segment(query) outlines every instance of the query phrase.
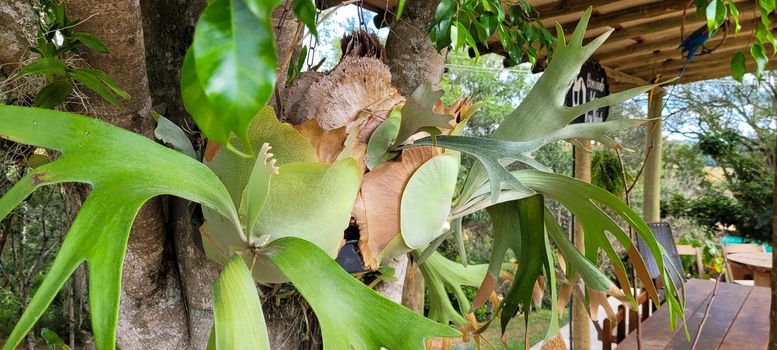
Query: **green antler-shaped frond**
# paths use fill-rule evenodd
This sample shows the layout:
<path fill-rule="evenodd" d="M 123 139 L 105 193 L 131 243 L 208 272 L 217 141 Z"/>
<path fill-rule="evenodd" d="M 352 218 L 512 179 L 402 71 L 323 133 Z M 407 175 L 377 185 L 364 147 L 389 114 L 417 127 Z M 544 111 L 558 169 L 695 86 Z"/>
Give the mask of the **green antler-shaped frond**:
<path fill-rule="evenodd" d="M 89 265 L 91 318 L 97 347 L 101 349 L 114 349 L 118 315 L 123 260 L 132 223 L 141 206 L 152 197 L 168 194 L 201 203 L 238 224 L 237 213 L 228 193 L 217 177 L 204 165 L 180 153 L 162 146 L 144 137 L 94 119 L 64 112 L 0 105 L 0 137 L 14 141 L 60 151 L 63 155 L 54 161 L 34 169 L 20 180 L 0 201 L 0 219 L 5 218 L 13 209 L 39 186 L 67 182 L 91 184 L 92 190 L 74 221 L 50 270 L 2 349 L 13 349 L 19 344 L 55 297 L 68 278 L 83 261 Z"/>

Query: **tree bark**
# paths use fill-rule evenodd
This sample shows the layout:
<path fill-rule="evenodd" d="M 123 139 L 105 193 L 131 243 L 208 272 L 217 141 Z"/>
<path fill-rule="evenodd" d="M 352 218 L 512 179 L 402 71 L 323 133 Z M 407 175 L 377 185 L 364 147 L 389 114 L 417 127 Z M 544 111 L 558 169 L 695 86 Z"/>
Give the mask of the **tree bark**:
<path fill-rule="evenodd" d="M 144 205 L 136 218 L 129 240 L 123 270 L 123 281 L 117 343 L 121 349 L 141 349 L 153 343 L 156 348 L 181 349 L 188 346 L 186 310 L 174 257 L 171 238 L 168 234 L 164 220 L 164 201 L 160 198 L 154 198 Z M 104 55 L 87 52 L 84 56 L 92 66 L 105 72 L 130 94 L 131 98 L 117 108 L 97 96 L 91 95 L 86 113 L 115 125 L 149 137 L 153 134 L 154 124 L 150 117 L 151 99 L 146 68 L 146 59 L 140 5 L 138 0 L 74 0 L 66 3 L 70 17 L 86 19 L 77 29 L 81 31 L 92 32 L 102 39 L 111 50 L 110 54 Z"/>

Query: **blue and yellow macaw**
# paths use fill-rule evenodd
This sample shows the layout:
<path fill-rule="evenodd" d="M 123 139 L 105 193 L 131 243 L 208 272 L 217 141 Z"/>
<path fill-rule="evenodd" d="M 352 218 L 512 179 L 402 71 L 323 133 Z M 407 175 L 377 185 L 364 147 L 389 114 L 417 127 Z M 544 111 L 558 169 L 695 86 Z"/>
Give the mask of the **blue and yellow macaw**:
<path fill-rule="evenodd" d="M 710 37 L 710 33 L 706 24 L 693 32 L 682 41 L 678 48 L 682 50 L 682 53 L 686 55 L 686 59 L 684 64 L 681 69 L 679 76 L 682 77 L 686 69 L 688 64 L 703 46 Z"/>

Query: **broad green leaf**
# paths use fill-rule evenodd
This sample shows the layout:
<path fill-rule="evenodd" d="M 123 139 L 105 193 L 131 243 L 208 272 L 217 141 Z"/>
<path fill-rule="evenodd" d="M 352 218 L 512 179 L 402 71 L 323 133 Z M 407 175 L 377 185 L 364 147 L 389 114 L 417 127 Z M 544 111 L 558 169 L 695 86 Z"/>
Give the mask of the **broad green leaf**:
<path fill-rule="evenodd" d="M 211 140 L 229 146 L 228 140 L 231 138 L 231 131 L 230 126 L 220 120 L 224 116 L 218 110 L 211 105 L 197 77 L 194 62 L 193 50 L 189 49 L 185 57 L 181 71 L 180 87 L 182 98 L 185 108 L 194 120 L 198 126 L 206 135 Z"/>
<path fill-rule="evenodd" d="M 283 273 L 311 306 L 319 321 L 325 350 L 357 349 L 378 349 L 383 348 L 395 350 L 424 348 L 424 339 L 431 337 L 451 337 L 460 336 L 459 332 L 449 327 L 425 318 L 404 307 L 385 298 L 348 274 L 333 260 L 313 244 L 303 240 L 289 237 L 272 242 L 263 252 Z"/>
<path fill-rule="evenodd" d="M 35 106 L 40 108 L 49 109 L 59 105 L 65 102 L 72 92 L 72 86 L 69 80 L 55 80 L 39 91 L 35 99 Z"/>
<path fill-rule="evenodd" d="M 32 170 L 10 189 L 0 200 L 0 220 L 39 186 L 67 182 L 90 183 L 92 190 L 72 224 L 52 265 L 3 347 L 7 350 L 17 347 L 56 296 L 68 278 L 83 261 L 87 263 L 89 274 L 91 321 L 96 346 L 101 349 L 114 349 L 118 317 L 122 267 L 126 246 L 133 220 L 142 205 L 151 198 L 162 195 L 173 195 L 201 203 L 237 223 L 237 213 L 228 193 L 217 177 L 204 165 L 178 152 L 160 145 L 144 137 L 94 119 L 57 111 L 10 106 L 0 106 L 0 136 L 18 142 L 60 151 L 63 155 L 56 160 Z"/>
<path fill-rule="evenodd" d="M 585 257 L 572 243 L 551 212 L 545 207 L 545 225 L 547 236 L 551 239 L 562 255 L 568 266 L 573 267 L 576 272 L 578 272 L 584 281 L 587 288 L 591 288 L 595 290 L 607 292 L 617 288 L 617 286 L 592 262 Z"/>
<path fill-rule="evenodd" d="M 625 249 L 636 270 L 639 277 L 654 302 L 658 302 L 658 294 L 645 266 L 644 262 L 635 245 L 621 227 L 612 220 L 598 205 L 607 207 L 633 228 L 636 233 L 642 238 L 656 259 L 665 291 L 665 297 L 668 305 L 671 327 L 675 326 L 677 321 L 676 316 L 682 316 L 683 311 L 677 288 L 671 278 L 671 272 L 666 262 L 669 258 L 663 247 L 658 243 L 647 225 L 635 212 L 619 199 L 608 192 L 591 184 L 566 176 L 532 170 L 521 170 L 512 172 L 520 182 L 533 190 L 557 200 L 571 211 L 580 221 L 586 236 L 585 245 L 585 255 L 589 261 L 599 261 L 599 249 L 604 251 L 612 264 L 621 287 L 629 300 L 634 302 L 634 298 L 625 266 L 609 240 L 609 236 L 615 238 Z"/>
<path fill-rule="evenodd" d="M 262 245 L 287 236 L 303 238 L 313 243 L 332 257 L 336 256 L 343 233 L 349 224 L 351 211 L 361 182 L 361 170 L 353 158 L 347 157 L 330 165 L 317 162 L 315 153 L 305 137 L 290 125 L 277 120 L 271 107 L 265 107 L 251 123 L 249 138 L 253 149 L 261 149 L 265 143 L 272 147 L 273 158 L 278 166 L 278 174 L 272 176 L 267 196 L 249 234 L 253 243 Z M 213 158 L 204 162 L 223 182 L 230 194 L 235 206 L 240 208 L 244 194 L 257 195 L 248 189 L 250 178 L 260 155 L 250 158 L 221 150 Z M 203 240 L 207 255 L 218 262 L 227 263 L 229 246 L 248 248 L 247 238 L 241 237 L 229 220 L 204 207 L 203 213 L 206 219 L 206 234 L 214 241 Z M 252 272 L 256 280 L 264 282 L 286 282 L 285 278 L 260 255 Z M 243 205 L 243 226 L 248 226 L 245 220 L 254 215 L 257 208 L 250 210 Z M 245 255 L 246 261 L 251 261 L 253 256 Z M 255 240 L 260 237 L 265 237 L 261 243 Z M 249 201 L 258 199 L 252 197 Z"/>
<path fill-rule="evenodd" d="M 154 136 L 159 140 L 170 145 L 175 149 L 184 154 L 194 159 L 198 158 L 191 142 L 184 132 L 179 126 L 157 113 L 152 111 L 151 113 L 157 124 L 157 126 L 154 130 Z"/>
<path fill-rule="evenodd" d="M 746 74 L 745 55 L 740 51 L 739 51 L 733 55 L 731 59 L 731 67 L 732 77 L 739 82 L 742 83 L 745 72 Z"/>
<path fill-rule="evenodd" d="M 318 39 L 318 34 L 316 26 L 316 18 L 317 10 L 313 0 L 293 0 L 292 7 L 293 11 L 301 22 L 305 25 L 315 38 Z"/>
<path fill-rule="evenodd" d="M 756 62 L 757 66 L 755 73 L 756 78 L 759 80 L 761 79 L 764 71 L 768 62 L 768 58 L 765 53 L 764 47 L 759 43 L 754 43 L 750 48 L 751 57 L 752 56 Z"/>
<path fill-rule="evenodd" d="M 432 134 L 440 134 L 439 129 L 452 129 L 453 127 L 449 124 L 452 119 L 451 115 L 440 114 L 433 111 L 436 102 L 443 96 L 443 90 L 432 90 L 430 83 L 424 83 L 417 88 L 407 100 L 401 111 L 401 123 L 395 140 L 392 146 L 396 146 L 404 142 L 411 136 L 421 131 L 426 131 Z"/>
<path fill-rule="evenodd" d="M 479 285 L 487 271 L 487 264 L 471 265 L 466 267 L 445 257 L 438 252 L 433 252 L 419 267 L 429 292 L 429 318 L 443 324 L 453 323 L 459 326 L 464 326 L 470 324 L 463 315 L 470 312 L 470 304 L 467 296 L 461 287 L 466 286 L 475 287 Z M 452 305 L 448 292 L 452 293 L 456 297 L 458 308 Z"/>
<path fill-rule="evenodd" d="M 400 211 L 400 220 L 401 234 L 407 246 L 416 249 L 420 248 L 428 244 L 433 240 L 450 230 L 450 217 L 451 205 L 456 185 L 460 159 L 455 155 L 443 153 L 428 160 L 415 171 L 405 187 L 402 195 Z"/>
<path fill-rule="evenodd" d="M 479 19 L 479 23 L 484 27 L 486 36 L 489 37 L 496 32 L 498 23 L 498 19 L 496 14 L 489 12 L 487 12 L 480 15 Z"/>
<path fill-rule="evenodd" d="M 485 168 L 491 185 L 492 201 L 496 202 L 503 183 L 517 190 L 526 189 L 509 172 L 504 166 L 517 161 L 542 169 L 548 169 L 532 159 L 527 153 L 535 151 L 544 144 L 546 140 L 541 140 L 526 142 L 514 142 L 463 136 L 443 136 L 427 137 L 413 142 L 412 146 L 430 145 L 452 149 L 470 154 L 476 157 Z M 482 173 L 476 183 L 481 184 L 486 183 L 487 179 Z"/>
<path fill-rule="evenodd" d="M 608 133 L 638 126 L 643 124 L 650 120 L 644 119 L 620 119 L 611 121 L 592 123 L 585 123 L 571 124 L 546 135 L 546 144 L 560 140 L 579 139 L 587 139 L 597 141 L 609 147 L 616 148 L 622 147 L 613 139 L 605 134 Z"/>
<path fill-rule="evenodd" d="M 64 75 L 67 68 L 66 64 L 61 60 L 57 58 L 42 58 L 32 62 L 26 65 L 19 70 L 18 75 L 21 76 L 38 74 L 57 75 Z"/>
<path fill-rule="evenodd" d="M 712 33 L 718 28 L 722 25 L 725 20 L 726 15 L 727 11 L 726 6 L 723 0 L 710 0 L 705 12 L 707 20 L 707 26 L 710 33 Z"/>
<path fill-rule="evenodd" d="M 79 41 L 85 46 L 94 51 L 100 53 L 105 54 L 109 53 L 109 49 L 98 37 L 91 33 L 83 32 L 77 32 L 70 35 L 73 39 Z"/>
<path fill-rule="evenodd" d="M 234 254 L 212 286 L 214 326 L 213 331 L 216 335 L 212 338 L 216 349 L 230 350 L 235 349 L 247 349 L 266 350 L 270 349 L 269 339 L 260 300 L 257 294 L 257 289 L 250 272 L 240 255 Z"/>
<path fill-rule="evenodd" d="M 401 120 L 401 109 L 396 106 L 390 113 L 388 118 L 375 129 L 368 141 L 366 156 L 366 162 L 368 170 L 372 170 L 389 160 L 394 158 L 399 155 L 399 152 L 389 150 L 396 140 L 399 131 Z"/>
<path fill-rule="evenodd" d="M 245 188 L 242 193 L 240 205 L 238 211 L 241 221 L 246 229 L 245 231 L 250 233 L 249 240 L 252 242 L 255 237 L 253 233 L 253 228 L 259 216 L 269 194 L 271 179 L 273 175 L 278 175 L 279 170 L 274 163 L 273 154 L 268 152 L 272 149 L 267 142 L 261 147 Z"/>
<path fill-rule="evenodd" d="M 204 134 L 209 138 L 226 145 L 230 140 L 230 136 L 233 132 L 243 144 L 245 150 L 251 153 L 248 137 L 248 128 L 251 121 L 269 100 L 275 84 L 277 60 L 271 24 L 271 12 L 280 0 L 212 0 L 201 15 L 195 29 L 193 44 L 193 63 L 183 65 L 182 85 L 186 90 L 189 85 L 183 85 L 184 79 L 187 84 L 192 84 L 191 77 L 196 77 L 211 109 L 219 111 L 204 120 L 202 124 L 194 117 Z M 205 101 L 185 99 L 189 111 L 209 108 L 192 106 Z M 193 68 L 197 73 L 188 71 Z"/>

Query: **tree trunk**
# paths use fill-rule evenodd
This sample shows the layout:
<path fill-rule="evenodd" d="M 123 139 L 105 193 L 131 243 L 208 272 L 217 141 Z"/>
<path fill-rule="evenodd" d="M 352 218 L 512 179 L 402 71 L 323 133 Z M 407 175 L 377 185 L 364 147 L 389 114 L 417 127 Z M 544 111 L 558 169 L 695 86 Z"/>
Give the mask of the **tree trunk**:
<path fill-rule="evenodd" d="M 777 349 L 777 269 L 773 268 L 771 272 L 771 291 L 770 326 L 770 334 L 769 349 Z M 773 200 L 773 213 L 772 222 L 773 228 L 772 247 L 777 247 L 777 147 L 775 147 L 774 156 L 774 171 Z M 777 254 L 773 254 L 773 266 L 777 266 Z M 774 107 L 777 111 L 777 106 Z"/>
<path fill-rule="evenodd" d="M 172 349 L 187 348 L 188 342 L 186 310 L 174 257 L 171 237 L 167 232 L 164 217 L 164 201 L 160 198 L 154 198 L 144 205 L 134 222 L 123 267 L 123 281 L 117 343 L 121 349 L 137 349 L 147 347 L 150 343 L 159 348 Z M 71 17 L 87 19 L 79 26 L 79 30 L 94 33 L 103 40 L 112 52 L 106 55 L 86 53 L 85 57 L 92 66 L 105 72 L 133 97 L 117 108 L 96 96 L 90 96 L 90 105 L 86 111 L 90 115 L 134 132 L 151 137 L 155 125 L 150 117 L 151 97 L 146 70 L 146 59 L 140 6 L 138 0 L 75 0 L 67 3 L 68 12 Z"/>
<path fill-rule="evenodd" d="M 392 82 L 403 96 L 410 96 L 420 84 L 429 82 L 435 87 L 439 85 L 444 69 L 447 50 L 438 52 L 428 35 L 427 30 L 434 17 L 439 0 L 428 1 L 407 1 L 401 20 L 394 20 L 386 42 L 386 48 L 389 68 L 392 74 Z M 416 266 L 404 276 L 403 283 L 404 291 L 401 299 L 403 304 L 417 312 L 423 314 L 424 292 L 424 280 Z M 410 265 L 405 261 L 402 268 Z"/>
<path fill-rule="evenodd" d="M 392 82 L 399 90 L 403 96 L 410 96 L 420 84 L 429 82 L 434 86 L 438 85 L 444 71 L 444 67 L 447 49 L 441 53 L 437 51 L 427 32 L 428 27 L 434 18 L 436 8 L 440 0 L 432 0 L 428 1 L 407 1 L 401 20 L 391 23 L 391 30 L 387 39 L 386 46 L 389 66 L 392 74 Z"/>

